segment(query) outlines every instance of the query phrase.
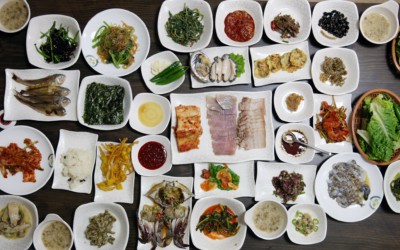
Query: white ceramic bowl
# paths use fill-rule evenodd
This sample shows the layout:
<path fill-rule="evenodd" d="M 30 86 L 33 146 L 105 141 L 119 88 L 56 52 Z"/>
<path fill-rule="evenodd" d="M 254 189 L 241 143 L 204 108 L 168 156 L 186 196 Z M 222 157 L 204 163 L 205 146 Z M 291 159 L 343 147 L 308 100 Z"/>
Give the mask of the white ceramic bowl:
<path fill-rule="evenodd" d="M 318 43 L 324 46 L 331 47 L 343 47 L 348 46 L 356 42 L 358 38 L 359 34 L 359 28 L 358 24 L 359 18 L 358 11 L 357 7 L 355 3 L 351 1 L 339 0 L 331 0 L 329 1 L 322 1 L 317 3 L 314 7 L 312 17 L 312 31 L 314 36 Z M 343 13 L 349 23 L 349 29 L 347 35 L 341 38 L 330 39 L 321 34 L 322 28 L 317 24 L 322 17 L 324 12 L 330 12 L 336 10 Z M 329 32 L 323 31 L 327 34 Z"/>
<path fill-rule="evenodd" d="M 129 82 L 126 80 L 121 78 L 110 76 L 97 75 L 94 75 L 83 78 L 79 89 L 77 109 L 78 120 L 81 124 L 90 128 L 100 130 L 114 130 L 119 129 L 125 126 L 128 122 L 131 110 L 132 98 L 132 91 Z M 124 119 L 121 124 L 109 125 L 90 125 L 84 122 L 83 118 L 86 93 L 87 86 L 93 82 L 100 83 L 111 86 L 117 85 L 121 86 L 125 89 L 125 93 L 123 103 L 124 115 Z"/>
<path fill-rule="evenodd" d="M 398 13 L 399 9 L 399 5 L 396 1 L 392 0 L 389 0 L 384 3 L 376 5 L 374 5 L 366 9 L 363 13 L 360 18 L 360 24 L 359 22 L 361 32 L 364 38 L 370 42 L 376 44 L 385 44 L 394 39 L 396 36 L 398 32 L 399 26 Z M 363 29 L 362 30 L 362 25 L 367 15 L 371 14 L 372 13 L 377 13 L 383 15 L 389 22 L 390 23 L 389 32 L 386 38 L 382 41 L 376 41 L 371 39 L 366 36 Z"/>
<path fill-rule="evenodd" d="M 141 93 L 136 95 L 132 103 L 132 109 L 129 123 L 132 128 L 137 131 L 146 134 L 159 134 L 163 132 L 167 127 L 169 123 L 171 116 L 171 107 L 170 103 L 167 98 L 162 96 L 149 93 Z M 161 108 L 163 113 L 163 117 L 160 123 L 154 127 L 150 127 L 145 125 L 140 121 L 139 116 L 139 108 L 144 104 L 149 102 L 153 102 L 158 104 Z"/>
<path fill-rule="evenodd" d="M 294 243 L 302 245 L 307 245 L 316 244 L 321 242 L 325 239 L 327 232 L 327 220 L 326 215 L 322 207 L 316 204 L 297 204 L 293 206 L 288 210 L 288 218 L 287 233 L 290 240 Z M 306 236 L 300 232 L 296 231 L 295 227 L 292 222 L 293 219 L 295 219 L 297 210 L 298 211 L 304 214 L 304 213 L 308 213 L 312 218 L 316 218 L 318 221 L 318 230 L 315 232 L 313 232 Z"/>
<path fill-rule="evenodd" d="M 44 229 L 51 223 L 58 221 L 65 225 L 68 229 L 70 233 L 71 239 L 71 241 L 68 248 L 66 249 L 70 250 L 72 248 L 73 242 L 73 233 L 71 228 L 68 223 L 67 223 L 59 216 L 55 214 L 48 214 L 45 218 L 37 227 L 34 233 L 33 238 L 33 243 L 36 250 L 45 250 L 47 249 L 44 244 L 42 240 L 42 234 Z"/>
<path fill-rule="evenodd" d="M 394 212 L 399 213 L 400 213 L 400 201 L 397 201 L 391 190 L 390 185 L 390 183 L 395 179 L 396 175 L 400 175 L 400 161 L 396 161 L 391 164 L 390 164 L 386 170 L 384 178 L 384 192 L 386 199 L 387 202 L 389 206 Z"/>
<path fill-rule="evenodd" d="M 357 55 L 355 51 L 350 49 L 344 48 L 326 48 L 317 51 L 314 56 L 312 62 L 311 71 L 313 82 L 316 88 L 321 92 L 330 95 L 341 95 L 345 94 L 350 93 L 357 89 L 359 83 L 360 73 L 359 63 Z M 344 76 L 345 80 L 344 84 L 341 86 L 337 86 L 333 85 L 328 81 L 324 83 L 320 79 L 320 75 L 322 72 L 321 67 L 326 57 L 336 57 L 341 58 L 346 68 L 347 73 L 348 74 Z"/>
<path fill-rule="evenodd" d="M 10 30 L 0 23 L 0 31 L 7 33 L 15 33 L 25 28 L 27 25 L 29 21 L 31 16 L 31 12 L 30 7 L 27 1 L 25 0 L 23 0 L 23 3 L 26 5 L 28 13 L 27 19 L 25 23 L 19 28 L 14 30 Z M 3 5 L 13 0 L 0 0 L 0 10 L 3 6 Z"/>
<path fill-rule="evenodd" d="M 312 117 L 313 113 L 313 106 L 314 102 L 313 91 L 310 85 L 306 82 L 290 82 L 278 86 L 275 91 L 274 98 L 274 106 L 279 118 L 284 121 L 289 122 L 298 122 L 306 120 Z M 295 93 L 302 96 L 304 100 L 302 100 L 297 110 L 298 111 L 290 111 L 287 107 L 286 103 L 286 99 L 291 93 Z"/>
<path fill-rule="evenodd" d="M 207 197 L 201 199 L 197 201 L 193 208 L 190 221 L 190 232 L 192 241 L 195 247 L 201 249 L 230 249 L 228 250 L 240 249 L 242 248 L 244 241 L 246 237 L 247 227 L 244 221 L 244 214 L 246 210 L 242 202 L 235 199 L 223 197 Z M 235 236 L 230 237 L 219 240 L 214 240 L 208 237 L 198 230 L 196 230 L 196 225 L 198 224 L 200 216 L 202 215 L 207 208 L 217 204 L 222 204 L 228 206 L 238 218 L 239 230 Z"/>
<path fill-rule="evenodd" d="M 81 31 L 78 22 L 73 18 L 68 16 L 62 15 L 57 15 L 53 14 L 49 15 L 38 16 L 31 19 L 29 23 L 26 40 L 26 48 L 28 60 L 31 64 L 37 67 L 45 69 L 64 69 L 69 67 L 75 64 L 79 57 L 81 50 Z M 41 44 L 45 42 L 47 38 L 45 37 L 41 38 L 42 33 L 46 33 L 52 26 L 54 21 L 56 22 L 55 27 L 58 28 L 62 25 L 62 27 L 68 29 L 69 36 L 73 38 L 77 34 L 76 40 L 78 44 L 70 60 L 66 62 L 62 62 L 55 64 L 51 62 L 49 63 L 44 60 L 43 56 L 38 53 L 35 47 L 35 43 L 38 49 Z"/>
<path fill-rule="evenodd" d="M 306 0 L 269 0 L 266 5 L 264 13 L 264 29 L 266 34 L 268 38 L 275 42 L 285 44 L 291 44 L 301 42 L 307 40 L 310 34 L 311 30 L 311 10 L 309 2 Z M 271 29 L 271 23 L 278 14 L 285 15 L 290 15 L 295 21 L 299 23 L 300 27 L 299 32 L 296 37 L 282 39 L 280 33 Z"/>
<path fill-rule="evenodd" d="M 197 51 L 207 47 L 211 40 L 213 32 L 213 16 L 211 8 L 207 1 L 200 0 L 167 0 L 162 3 L 159 14 L 158 19 L 157 26 L 158 36 L 161 43 L 164 47 L 168 49 L 173 51 L 185 53 Z M 169 13 L 174 15 L 182 11 L 185 5 L 191 9 L 198 9 L 200 13 L 204 15 L 203 20 L 201 21 L 204 26 L 203 33 L 198 41 L 191 46 L 186 46 L 179 44 L 175 42 L 169 37 L 165 28 L 165 25 L 169 17 Z"/>
<path fill-rule="evenodd" d="M 314 133 L 312 127 L 306 124 L 298 123 L 290 123 L 281 125 L 279 128 L 276 135 L 275 146 L 276 152 L 278 157 L 281 161 L 289 163 L 296 164 L 306 163 L 312 161 L 315 155 L 315 151 L 310 148 L 306 148 L 304 152 L 301 155 L 297 156 L 292 155 L 286 152 L 282 144 L 282 134 L 290 130 L 293 130 L 302 132 L 306 138 L 308 142 L 308 144 L 314 146 L 315 142 Z"/>
<path fill-rule="evenodd" d="M 170 141 L 165 136 L 157 135 L 149 135 L 138 138 L 134 141 L 138 143 L 134 145 L 131 152 L 131 157 L 136 173 L 143 176 L 156 176 L 164 174 L 171 170 L 172 166 L 172 162 L 171 147 Z M 138 158 L 139 152 L 143 145 L 150 141 L 157 142 L 163 145 L 165 149 L 166 153 L 166 160 L 164 164 L 160 168 L 153 170 L 148 169 L 142 166 Z"/>
<path fill-rule="evenodd" d="M 265 200 L 257 203 L 250 209 L 245 213 L 245 218 L 244 218 L 246 223 L 251 229 L 254 233 L 257 236 L 262 239 L 267 240 L 272 240 L 278 238 L 284 234 L 286 230 L 288 222 L 288 214 L 286 208 L 282 204 L 275 201 L 269 200 Z M 263 231 L 256 227 L 253 218 L 254 213 L 257 208 L 258 207 L 264 203 L 268 203 L 275 204 L 283 215 L 283 221 L 279 228 L 276 231 L 272 232 L 267 232 Z"/>
<path fill-rule="evenodd" d="M 152 63 L 158 60 L 164 60 L 170 63 L 171 64 L 174 62 L 179 60 L 179 59 L 173 52 L 169 51 L 164 51 L 159 53 L 158 53 L 146 59 L 146 61 L 142 64 L 141 69 L 141 73 L 143 78 L 146 85 L 150 90 L 152 92 L 156 94 L 164 94 L 169 93 L 173 91 L 179 87 L 184 81 L 185 79 L 185 75 L 182 76 L 182 77 L 175 81 L 165 85 L 157 85 L 149 80 L 156 75 L 153 75 L 151 71 L 151 67 Z"/>
<path fill-rule="evenodd" d="M 215 23 L 217 36 L 220 41 L 225 44 L 231 46 L 241 47 L 250 46 L 255 44 L 259 42 L 262 36 L 263 30 L 263 18 L 261 6 L 258 2 L 254 1 L 242 0 L 227 0 L 221 2 L 218 6 L 216 14 Z M 232 12 L 237 10 L 243 10 L 250 14 L 254 21 L 255 26 L 254 35 L 249 41 L 243 42 L 237 42 L 229 38 L 225 33 L 224 28 L 225 28 L 224 21 L 227 15 Z"/>

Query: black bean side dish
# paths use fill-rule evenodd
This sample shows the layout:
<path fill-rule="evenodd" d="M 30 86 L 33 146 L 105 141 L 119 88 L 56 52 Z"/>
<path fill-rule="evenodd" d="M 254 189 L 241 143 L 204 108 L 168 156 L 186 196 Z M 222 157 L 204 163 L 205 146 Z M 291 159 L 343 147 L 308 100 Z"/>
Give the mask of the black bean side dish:
<path fill-rule="evenodd" d="M 319 21 L 318 25 L 324 30 L 328 32 L 336 37 L 341 38 L 347 35 L 349 28 L 349 23 L 343 13 L 342 13 L 338 11 L 334 10 L 330 12 L 324 12 L 322 17 Z"/>

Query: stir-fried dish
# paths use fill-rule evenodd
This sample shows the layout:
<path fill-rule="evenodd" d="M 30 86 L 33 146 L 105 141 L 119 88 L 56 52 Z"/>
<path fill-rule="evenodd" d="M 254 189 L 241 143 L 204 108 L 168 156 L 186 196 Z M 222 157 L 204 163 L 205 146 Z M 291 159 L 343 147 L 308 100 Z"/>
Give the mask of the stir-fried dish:
<path fill-rule="evenodd" d="M 296 37 L 299 32 L 300 26 L 298 22 L 289 15 L 284 15 L 280 14 L 275 17 L 273 21 L 271 21 L 271 29 L 280 33 L 282 39 L 293 38 L 291 37 Z"/>
<path fill-rule="evenodd" d="M 344 63 L 341 58 L 337 57 L 328 57 L 326 56 L 321 66 L 322 73 L 320 75 L 320 80 L 325 83 L 327 81 L 329 81 L 332 85 L 337 86 L 342 86 L 345 82 L 346 78 L 343 76 L 347 75 L 347 72 L 346 67 Z"/>
<path fill-rule="evenodd" d="M 299 195 L 304 194 L 304 188 L 306 185 L 303 180 L 303 176 L 300 174 L 295 172 L 289 173 L 284 170 L 280 172 L 279 176 L 277 176 L 273 177 L 272 182 L 273 185 L 275 189 L 273 193 L 274 195 L 279 197 L 282 198 L 284 203 L 286 203 L 291 200 L 295 201 Z"/>
<path fill-rule="evenodd" d="M 201 189 L 205 191 L 209 191 L 214 189 L 218 187 L 218 189 L 223 190 L 237 190 L 239 187 L 240 176 L 238 175 L 229 168 L 227 164 L 218 164 L 210 163 L 209 169 L 203 169 L 201 176 L 204 180 L 200 185 Z"/>
<path fill-rule="evenodd" d="M 108 243 L 113 244 L 116 238 L 112 235 L 116 233 L 112 231 L 113 225 L 116 219 L 109 211 L 105 210 L 105 212 L 92 217 L 89 220 L 89 224 L 85 231 L 85 237 L 90 241 L 90 245 L 96 246 L 100 248 Z"/>

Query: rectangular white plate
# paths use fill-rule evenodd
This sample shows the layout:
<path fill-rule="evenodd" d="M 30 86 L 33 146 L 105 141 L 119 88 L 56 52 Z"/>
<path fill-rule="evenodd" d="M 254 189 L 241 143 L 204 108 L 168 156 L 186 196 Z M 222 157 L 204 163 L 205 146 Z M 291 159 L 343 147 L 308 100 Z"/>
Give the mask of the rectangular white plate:
<path fill-rule="evenodd" d="M 193 88 L 201 88 L 213 86 L 228 86 L 242 84 L 251 84 L 251 72 L 249 56 L 249 51 L 248 47 L 240 47 L 223 46 L 217 47 L 208 48 L 201 50 L 210 60 L 213 64 L 214 58 L 218 56 L 221 57 L 225 54 L 231 54 L 229 53 L 239 54 L 243 56 L 245 63 L 244 69 L 245 71 L 241 76 L 236 78 L 235 80 L 231 82 L 227 81 L 227 82 L 220 81 L 219 83 L 215 82 L 209 82 L 205 83 L 198 81 L 191 73 L 191 82 Z"/>
<path fill-rule="evenodd" d="M 245 197 L 254 197 L 255 195 L 254 165 L 254 161 L 245 162 L 233 164 L 228 164 L 228 167 L 240 177 L 239 186 L 237 190 L 221 190 L 217 188 L 209 191 L 204 191 L 200 186 L 205 179 L 201 178 L 202 170 L 205 169 L 209 169 L 209 163 L 194 163 L 195 171 L 194 186 L 195 198 L 198 199 L 205 197 L 214 196 L 219 196 L 232 198 Z"/>
<path fill-rule="evenodd" d="M 186 186 L 192 192 L 193 182 L 193 177 L 176 177 L 161 175 L 162 176 L 147 177 L 141 176 L 141 193 L 140 204 L 138 210 L 139 214 L 142 209 L 144 205 L 152 205 L 155 203 L 143 194 L 147 193 L 155 184 L 163 182 L 164 180 L 169 181 L 177 181 L 182 184 Z M 137 248 L 139 250 L 144 250 L 151 249 L 151 243 L 142 244 L 139 240 Z M 189 244 L 189 236 L 190 232 L 189 228 L 189 222 L 182 241 L 186 244 Z M 167 250 L 176 249 L 178 250 L 182 248 L 176 247 L 172 240 L 171 244 L 161 249 Z M 192 210 L 192 198 L 187 200 L 181 205 L 190 207 L 190 213 Z M 188 219 L 190 222 L 190 214 Z M 141 237 L 140 232 L 138 237 Z"/>
<path fill-rule="evenodd" d="M 247 92 L 239 92 L 227 91 L 225 92 L 213 92 L 190 94 L 171 94 L 170 96 L 172 113 L 171 124 L 171 140 L 172 162 L 174 164 L 186 164 L 200 162 L 214 162 L 235 163 L 253 160 L 264 160 L 271 161 L 275 159 L 274 150 L 274 133 L 272 121 L 272 96 L 271 91 Z M 214 96 L 217 94 L 231 95 L 237 97 L 237 104 L 239 104 L 243 97 L 258 98 L 265 98 L 265 104 L 266 114 L 265 118 L 266 140 L 267 144 L 266 148 L 247 150 L 237 148 L 235 155 L 215 155 L 213 152 L 211 136 L 207 118 L 206 95 Z M 179 152 L 177 146 L 174 130 L 174 126 L 176 126 L 176 118 L 175 107 L 181 105 L 195 105 L 200 108 L 201 118 L 201 125 L 204 133 L 201 135 L 199 149 L 195 149 L 185 152 Z"/>
<path fill-rule="evenodd" d="M 314 185 L 315 179 L 317 166 L 313 165 L 294 165 L 285 163 L 265 162 L 257 162 L 257 174 L 256 187 L 255 200 L 258 201 L 269 199 L 267 200 L 273 200 L 279 202 L 284 202 L 281 198 L 274 195 L 273 193 L 275 189 L 272 184 L 272 178 L 278 176 L 283 169 L 290 173 L 294 171 L 295 172 L 303 175 L 303 180 L 306 185 L 304 189 L 304 194 L 299 195 L 295 201 L 290 201 L 286 204 L 315 204 L 315 198 Z"/>
<path fill-rule="evenodd" d="M 254 81 L 254 86 L 261 86 L 269 84 L 293 81 L 304 79 L 311 79 L 311 60 L 309 55 L 308 40 L 303 42 L 294 44 L 286 45 L 287 44 L 272 45 L 260 47 L 254 47 L 250 48 L 250 52 L 252 60 L 252 73 Z M 271 72 L 267 78 L 256 78 L 254 75 L 254 61 L 264 58 L 272 54 L 280 54 L 281 56 L 285 53 L 291 51 L 296 48 L 300 49 L 307 55 L 307 60 L 303 68 L 300 69 L 291 73 L 281 70 L 277 72 L 273 73 Z"/>
<path fill-rule="evenodd" d="M 314 104 L 313 125 L 315 137 L 315 146 L 329 152 L 336 153 L 353 152 L 353 147 L 351 141 L 351 132 L 349 132 L 349 139 L 350 140 L 336 143 L 327 143 L 324 138 L 321 137 L 316 129 L 316 115 L 320 113 L 321 102 L 326 101 L 330 106 L 332 103 L 332 95 L 314 94 Z M 335 101 L 338 108 L 342 106 L 346 107 L 346 119 L 348 126 L 350 126 L 349 121 L 350 123 L 350 117 L 352 109 L 351 102 L 351 94 L 345 94 L 347 95 L 334 96 Z"/>
<path fill-rule="evenodd" d="M 6 84 L 4 102 L 5 115 L 4 120 L 25 120 L 48 121 L 57 121 L 62 120 L 77 121 L 77 100 L 79 83 L 80 71 L 78 70 L 56 70 L 34 69 L 21 70 L 13 69 L 5 69 L 6 79 Z M 37 79 L 56 74 L 63 74 L 66 76 L 65 81 L 61 86 L 69 89 L 71 93 L 67 96 L 72 102 L 65 108 L 67 112 L 65 116 L 47 116 L 18 101 L 14 96 L 14 89 L 18 91 L 28 88 L 22 84 L 15 82 L 12 78 L 14 72 L 19 77 L 23 79 Z"/>
<path fill-rule="evenodd" d="M 110 143 L 119 144 L 115 142 L 97 142 L 97 153 L 95 170 L 94 179 L 95 193 L 94 202 L 113 202 L 128 203 L 133 204 L 134 192 L 135 171 L 128 175 L 126 180 L 122 184 L 124 189 L 120 190 L 104 191 L 97 187 L 97 183 L 103 182 L 104 178 L 100 167 L 102 162 L 100 158 L 100 152 L 99 148 L 102 144 L 106 144 Z"/>
<path fill-rule="evenodd" d="M 76 132 L 60 129 L 60 135 L 58 144 L 56 154 L 54 165 L 54 177 L 52 187 L 54 189 L 61 189 L 68 190 L 73 192 L 82 193 L 91 193 L 93 179 L 91 174 L 87 179 L 74 189 L 71 189 L 68 183 L 68 177 L 65 177 L 62 173 L 64 166 L 61 162 L 61 155 L 65 153 L 70 149 L 74 148 L 89 151 L 91 156 L 91 173 L 93 173 L 93 170 L 96 159 L 96 148 L 98 137 L 98 135 L 96 134 L 85 132 Z"/>

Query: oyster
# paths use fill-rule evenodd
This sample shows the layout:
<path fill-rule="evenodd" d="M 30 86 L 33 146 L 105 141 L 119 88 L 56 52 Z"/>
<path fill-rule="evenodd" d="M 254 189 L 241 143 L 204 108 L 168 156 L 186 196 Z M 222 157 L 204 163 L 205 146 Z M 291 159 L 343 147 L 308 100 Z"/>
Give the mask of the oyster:
<path fill-rule="evenodd" d="M 205 83 L 209 82 L 209 77 L 211 69 L 212 64 L 210 60 L 204 53 L 200 52 L 195 52 L 191 57 L 191 69 L 192 75 L 198 79 L 200 81 Z"/>

